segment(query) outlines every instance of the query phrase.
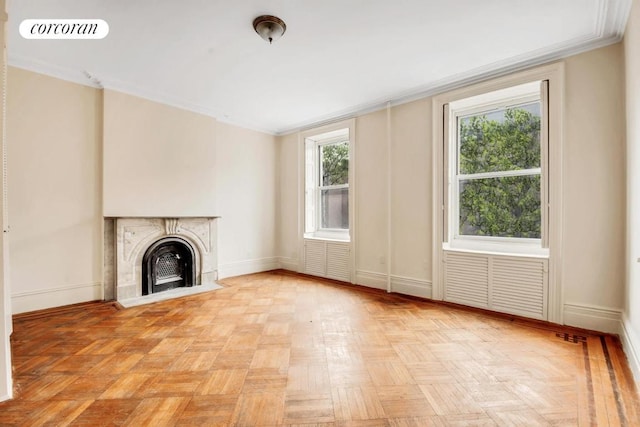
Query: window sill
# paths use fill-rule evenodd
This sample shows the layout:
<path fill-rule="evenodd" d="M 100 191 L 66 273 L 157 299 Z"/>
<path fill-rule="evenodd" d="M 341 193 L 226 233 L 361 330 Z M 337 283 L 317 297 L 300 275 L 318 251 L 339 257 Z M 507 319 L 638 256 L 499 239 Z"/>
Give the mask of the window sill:
<path fill-rule="evenodd" d="M 549 258 L 549 249 L 528 245 L 521 245 L 515 244 L 511 246 L 502 244 L 503 245 L 482 244 L 468 245 L 464 243 L 457 243 L 455 244 L 443 243 L 443 250 L 451 252 L 459 252 L 475 254 L 492 255 L 515 257 L 538 258 Z"/>
<path fill-rule="evenodd" d="M 350 237 L 348 234 L 340 233 L 326 233 L 317 232 L 313 233 L 305 233 L 303 237 L 308 240 L 316 240 L 329 241 L 349 243 L 350 241 Z"/>

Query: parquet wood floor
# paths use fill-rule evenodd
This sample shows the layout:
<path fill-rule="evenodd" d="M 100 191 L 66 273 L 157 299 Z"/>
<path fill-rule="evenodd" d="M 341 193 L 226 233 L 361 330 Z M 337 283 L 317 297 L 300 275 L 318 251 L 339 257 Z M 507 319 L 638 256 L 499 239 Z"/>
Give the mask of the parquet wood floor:
<path fill-rule="evenodd" d="M 271 272 L 223 280 L 225 289 L 129 309 L 119 309 L 115 303 L 94 303 L 16 317 L 12 344 L 16 399 L 0 404 L 0 425 L 163 426 L 425 426 L 500 425 L 509 426 L 640 425 L 636 389 L 617 338 L 393 295 L 282 272 Z"/>

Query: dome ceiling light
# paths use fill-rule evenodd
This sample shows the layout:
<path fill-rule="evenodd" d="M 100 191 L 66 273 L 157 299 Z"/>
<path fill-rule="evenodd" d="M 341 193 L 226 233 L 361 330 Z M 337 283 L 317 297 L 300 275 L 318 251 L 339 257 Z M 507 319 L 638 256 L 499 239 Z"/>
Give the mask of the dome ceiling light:
<path fill-rule="evenodd" d="M 263 15 L 254 19 L 253 24 L 254 29 L 264 40 L 269 42 L 270 44 L 281 37 L 286 32 L 286 24 L 279 18 L 269 15 Z"/>

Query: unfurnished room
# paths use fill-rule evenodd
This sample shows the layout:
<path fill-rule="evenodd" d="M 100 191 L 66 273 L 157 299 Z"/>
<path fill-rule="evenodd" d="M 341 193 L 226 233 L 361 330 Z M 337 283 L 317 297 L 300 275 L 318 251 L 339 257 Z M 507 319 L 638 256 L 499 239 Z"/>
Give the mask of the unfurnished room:
<path fill-rule="evenodd" d="M 640 0 L 322 0 L 214 0 L 0 0 L 2 55 L 0 246 L 0 425 L 247 426 L 640 426 L 640 58 Z"/>

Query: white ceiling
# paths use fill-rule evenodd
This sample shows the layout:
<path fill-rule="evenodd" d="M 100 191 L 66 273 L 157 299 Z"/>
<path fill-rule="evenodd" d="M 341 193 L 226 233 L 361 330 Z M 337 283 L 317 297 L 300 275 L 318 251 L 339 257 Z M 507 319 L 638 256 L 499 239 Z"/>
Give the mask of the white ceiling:
<path fill-rule="evenodd" d="M 632 0 L 240 0 L 9 0 L 8 55 L 9 64 L 89 85 L 113 89 L 214 116 L 219 120 L 277 134 L 379 107 L 390 101 L 393 105 L 454 86 L 618 41 L 623 32 Z M 109 24 L 109 34 L 104 40 L 25 40 L 17 32 L 21 20 L 33 18 L 101 18 Z M 287 23 L 286 34 L 271 46 L 263 40 L 251 28 L 254 17 L 264 14 L 276 15 Z"/>

